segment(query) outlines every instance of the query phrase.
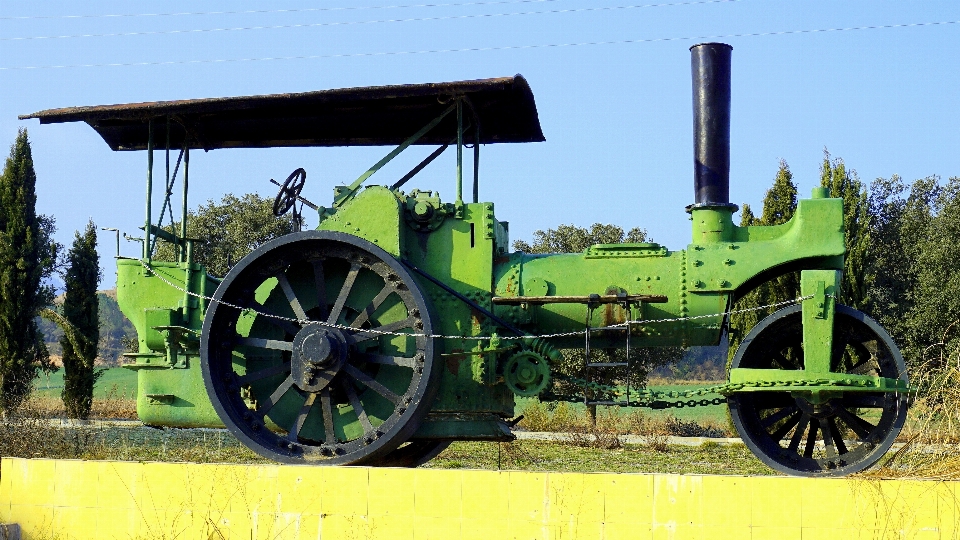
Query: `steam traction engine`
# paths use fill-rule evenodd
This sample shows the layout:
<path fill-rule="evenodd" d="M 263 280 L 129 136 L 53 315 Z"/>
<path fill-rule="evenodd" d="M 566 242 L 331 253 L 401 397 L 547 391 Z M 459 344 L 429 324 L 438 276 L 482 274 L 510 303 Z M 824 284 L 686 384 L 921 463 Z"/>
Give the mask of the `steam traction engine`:
<path fill-rule="evenodd" d="M 138 413 L 145 424 L 160 426 L 225 426 L 258 454 L 286 463 L 414 465 L 431 458 L 453 440 L 510 440 L 515 395 L 534 396 L 548 390 L 559 348 L 587 345 L 592 348 L 717 345 L 734 300 L 760 283 L 787 272 L 801 271 L 802 300 L 766 318 L 745 337 L 723 388 L 737 430 L 753 452 L 773 469 L 799 475 L 841 475 L 867 468 L 888 450 L 906 419 L 908 386 L 904 361 L 888 334 L 865 314 L 835 303 L 844 253 L 842 201 L 817 187 L 786 225 L 738 228 L 728 196 L 731 47 L 721 43 L 692 46 L 696 201 L 689 207 L 694 235 L 686 250 L 670 251 L 655 243 L 592 246 L 580 254 L 533 255 L 509 252 L 508 225 L 495 217 L 493 204 L 477 199 L 480 144 L 544 141 L 530 87 L 522 77 L 435 84 L 345 89 L 293 94 L 58 109 L 27 115 L 44 123 L 86 121 L 116 150 L 146 150 L 148 158 L 146 217 L 140 258 L 118 257 L 118 302 L 138 331 L 140 351 L 127 355 L 128 368 L 138 371 Z M 270 241 L 239 262 L 220 280 L 193 261 L 194 243 L 186 234 L 190 150 L 251 147 L 375 145 L 400 145 L 350 185 L 336 187 L 330 207 L 317 206 L 300 195 L 307 174 L 299 168 L 283 183 L 274 208 L 277 214 L 307 206 L 316 211 L 317 230 L 298 232 Z M 153 158 L 158 141 L 166 149 L 166 207 L 182 161 L 183 210 L 179 235 L 152 223 Z M 400 189 L 450 145 L 457 153 L 456 199 L 446 203 L 437 192 Z M 368 178 L 409 145 L 438 145 L 437 150 L 393 185 L 361 187 Z M 462 200 L 463 149 L 472 144 L 473 198 Z M 616 363 L 590 360 L 584 367 L 585 401 L 592 402 L 591 375 Z M 176 245 L 179 256 L 175 263 L 152 258 L 157 238 Z M 612 404 L 650 405 L 651 394 L 633 392 Z M 180 152 L 171 176 L 170 149 Z"/>

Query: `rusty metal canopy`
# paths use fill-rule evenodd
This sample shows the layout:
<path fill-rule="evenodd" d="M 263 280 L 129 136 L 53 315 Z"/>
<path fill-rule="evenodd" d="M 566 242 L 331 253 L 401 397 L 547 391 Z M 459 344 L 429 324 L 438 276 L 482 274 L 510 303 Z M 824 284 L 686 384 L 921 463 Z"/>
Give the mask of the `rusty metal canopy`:
<path fill-rule="evenodd" d="M 158 148 L 166 144 L 166 118 L 170 119 L 170 145 L 174 148 L 182 147 L 185 136 L 191 149 L 377 145 L 398 145 L 446 110 L 455 96 L 468 98 L 464 108 L 464 124 L 473 126 L 474 118 L 479 119 L 481 144 L 544 141 L 532 91 L 522 75 L 511 77 L 440 83 L 350 88 L 297 93 L 221 98 L 213 98 L 50 109 L 18 117 L 22 119 L 38 118 L 42 124 L 83 121 L 93 127 L 113 150 L 141 150 L 147 148 L 149 120 L 153 119 L 155 143 Z M 456 136 L 456 115 L 448 115 L 443 121 L 415 144 L 446 144 Z M 473 130 L 469 128 L 464 137 L 464 142 L 473 143 Z"/>

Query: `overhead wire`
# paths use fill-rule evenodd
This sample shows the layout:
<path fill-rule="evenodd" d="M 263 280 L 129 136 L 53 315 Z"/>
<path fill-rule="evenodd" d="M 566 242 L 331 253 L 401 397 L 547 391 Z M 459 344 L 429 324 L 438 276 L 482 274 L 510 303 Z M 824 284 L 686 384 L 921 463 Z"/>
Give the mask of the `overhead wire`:
<path fill-rule="evenodd" d="M 210 11 L 202 12 L 180 12 L 158 13 L 72 15 L 24 16 L 12 16 L 0 17 L 1 20 L 71 19 L 106 18 L 146 17 L 213 15 L 258 14 L 312 12 L 351 11 L 362 10 L 389 9 L 452 7 L 462 7 L 509 4 L 557 2 L 561 0 L 496 0 L 490 1 L 455 3 L 439 3 L 373 6 L 357 6 L 310 8 L 299 8 L 264 10 Z"/>
<path fill-rule="evenodd" d="M 390 23 L 425 22 L 476 19 L 517 16 L 561 14 L 666 7 L 738 2 L 742 0 L 691 0 L 680 2 L 594 7 L 484 14 L 471 14 L 423 17 L 353 21 L 342 21 L 235 27 L 227 27 L 203 29 L 164 30 L 85 34 L 11 37 L 2 37 L 0 41 L 16 41 L 104 37 L 121 37 L 222 32 L 262 30 L 308 28 Z"/>
<path fill-rule="evenodd" d="M 16 66 L 0 67 L 0 71 L 19 70 L 104 67 L 117 67 L 204 64 L 263 61 L 321 59 L 348 58 L 472 52 L 479 52 L 549 48 L 648 43 L 693 40 L 707 40 L 821 33 L 920 27 L 960 24 L 960 20 L 943 21 L 827 28 L 817 29 L 804 29 L 762 32 L 673 37 L 563 43 L 557 44 L 537 44 L 475 47 L 452 49 L 433 49 L 410 51 L 387 51 L 360 53 L 349 53 L 224 59 L 208 59 L 132 62 L 31 66 Z"/>

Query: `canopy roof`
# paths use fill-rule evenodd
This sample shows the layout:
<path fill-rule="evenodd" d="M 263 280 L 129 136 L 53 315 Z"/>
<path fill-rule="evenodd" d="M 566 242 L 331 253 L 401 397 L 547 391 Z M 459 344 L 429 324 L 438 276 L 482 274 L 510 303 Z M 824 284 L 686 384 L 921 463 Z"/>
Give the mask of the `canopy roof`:
<path fill-rule="evenodd" d="M 198 99 L 50 109 L 18 117 L 22 119 L 38 118 L 42 124 L 83 121 L 95 129 L 113 150 L 146 150 L 149 134 L 148 121 L 153 119 L 155 147 L 166 146 L 166 118 L 170 119 L 170 144 L 172 148 L 182 147 L 186 135 L 189 148 L 198 149 L 310 146 L 398 145 L 445 111 L 454 97 L 464 96 L 464 126 L 473 125 L 475 114 L 480 126 L 480 143 L 544 142 L 532 90 L 521 76 L 454 82 L 336 89 L 310 92 L 239 97 Z M 456 114 L 450 114 L 415 144 L 447 144 L 456 136 Z M 464 142 L 473 143 L 473 129 L 464 134 Z"/>

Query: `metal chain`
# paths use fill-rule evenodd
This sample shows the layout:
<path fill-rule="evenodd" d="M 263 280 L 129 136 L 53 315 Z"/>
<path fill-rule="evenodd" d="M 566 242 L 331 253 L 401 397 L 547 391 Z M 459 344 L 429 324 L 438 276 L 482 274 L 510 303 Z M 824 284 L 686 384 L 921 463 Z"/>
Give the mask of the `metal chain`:
<path fill-rule="evenodd" d="M 363 333 L 380 335 L 414 337 L 422 337 L 430 339 L 449 339 L 478 341 L 503 340 L 522 340 L 539 338 L 543 339 L 587 335 L 592 332 L 603 331 L 620 328 L 625 328 L 631 325 L 676 322 L 718 317 L 763 310 L 799 303 L 814 296 L 808 295 L 790 300 L 756 307 L 733 310 L 712 314 L 675 318 L 640 320 L 631 320 L 603 327 L 593 328 L 589 327 L 582 331 L 576 331 L 537 335 L 513 336 L 458 336 L 434 334 L 381 331 L 374 329 L 361 329 Z M 237 305 L 208 296 L 189 291 L 165 278 L 148 265 L 144 260 L 139 259 L 140 263 L 148 273 L 155 276 L 167 285 L 185 294 L 204 300 L 242 311 L 247 311 L 255 313 L 260 316 L 288 322 L 294 322 L 302 325 L 309 323 L 356 333 L 359 329 L 324 321 L 304 320 L 265 313 L 252 308 Z"/>
<path fill-rule="evenodd" d="M 818 386 L 853 387 L 865 387 L 873 385 L 870 381 L 854 379 L 831 379 L 822 378 L 805 380 L 758 381 L 753 383 L 729 383 L 684 391 L 668 391 L 634 390 L 630 392 L 638 394 L 641 399 L 628 402 L 627 406 L 650 407 L 655 409 L 695 407 L 721 404 L 725 402 L 725 398 L 706 399 L 670 402 L 662 401 L 666 399 L 677 399 L 690 398 L 714 394 L 719 394 L 725 397 L 747 387 L 795 387 Z M 595 392 L 604 392 L 615 395 L 624 395 L 623 391 L 616 387 L 556 373 L 557 378 Z M 579 397 L 567 400 L 583 401 Z"/>

